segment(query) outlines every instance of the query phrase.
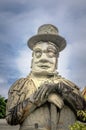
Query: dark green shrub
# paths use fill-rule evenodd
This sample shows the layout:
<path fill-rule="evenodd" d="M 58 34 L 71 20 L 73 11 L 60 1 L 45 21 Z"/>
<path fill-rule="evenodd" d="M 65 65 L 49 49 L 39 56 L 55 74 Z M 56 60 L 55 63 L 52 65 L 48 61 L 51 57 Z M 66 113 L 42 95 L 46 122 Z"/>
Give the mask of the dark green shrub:
<path fill-rule="evenodd" d="M 6 102 L 5 98 L 0 95 L 0 119 L 3 118 L 5 118 L 6 112 Z"/>

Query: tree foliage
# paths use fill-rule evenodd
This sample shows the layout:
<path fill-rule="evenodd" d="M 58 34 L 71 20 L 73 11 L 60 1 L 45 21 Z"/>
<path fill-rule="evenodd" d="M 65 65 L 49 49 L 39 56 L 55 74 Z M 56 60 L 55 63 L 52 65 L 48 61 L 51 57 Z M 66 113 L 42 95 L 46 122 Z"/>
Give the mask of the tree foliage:
<path fill-rule="evenodd" d="M 86 130 L 86 124 L 81 122 L 76 121 L 73 125 L 70 126 L 70 130 Z"/>
<path fill-rule="evenodd" d="M 0 95 L 0 119 L 3 118 L 5 118 L 6 112 L 6 102 L 5 98 Z"/>

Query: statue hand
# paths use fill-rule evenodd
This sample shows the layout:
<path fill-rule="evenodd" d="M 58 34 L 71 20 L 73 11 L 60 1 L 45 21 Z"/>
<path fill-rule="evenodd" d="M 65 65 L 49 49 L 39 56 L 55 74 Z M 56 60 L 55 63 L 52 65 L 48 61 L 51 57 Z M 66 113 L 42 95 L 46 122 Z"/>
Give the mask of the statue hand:
<path fill-rule="evenodd" d="M 60 109 L 63 108 L 64 103 L 62 97 L 60 97 L 60 95 L 53 93 L 51 93 L 48 97 L 48 102 L 53 103 Z"/>
<path fill-rule="evenodd" d="M 36 101 L 39 101 L 44 102 L 42 101 L 47 100 L 48 96 L 50 93 L 55 91 L 57 86 L 57 83 L 56 85 L 52 83 L 45 82 L 45 83 L 41 85 L 39 89 L 35 92 L 34 97 L 35 102 Z"/>
<path fill-rule="evenodd" d="M 74 88 L 72 88 L 66 84 L 65 84 L 62 82 L 60 82 L 57 88 L 57 93 L 59 93 L 63 98 L 65 102 L 66 100 L 66 103 L 70 105 L 75 111 L 78 110 L 83 110 L 85 105 L 84 106 L 85 102 L 84 98 L 80 95 L 74 92 Z"/>

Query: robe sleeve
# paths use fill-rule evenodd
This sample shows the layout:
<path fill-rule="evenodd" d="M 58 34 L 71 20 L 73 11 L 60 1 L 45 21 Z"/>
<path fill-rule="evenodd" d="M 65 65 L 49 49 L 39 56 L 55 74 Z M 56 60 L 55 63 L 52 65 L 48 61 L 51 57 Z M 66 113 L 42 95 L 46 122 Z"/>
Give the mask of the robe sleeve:
<path fill-rule="evenodd" d="M 33 82 L 27 78 L 22 78 L 18 80 L 11 86 L 11 88 L 9 90 L 8 95 L 8 99 L 6 107 L 6 119 L 8 123 L 8 124 L 12 125 L 16 125 L 20 123 L 23 117 L 23 112 L 24 114 L 23 110 L 26 106 L 28 102 L 28 100 L 31 94 L 33 94 L 35 92 L 35 88 Z M 29 102 L 29 106 L 31 106 L 31 102 Z"/>

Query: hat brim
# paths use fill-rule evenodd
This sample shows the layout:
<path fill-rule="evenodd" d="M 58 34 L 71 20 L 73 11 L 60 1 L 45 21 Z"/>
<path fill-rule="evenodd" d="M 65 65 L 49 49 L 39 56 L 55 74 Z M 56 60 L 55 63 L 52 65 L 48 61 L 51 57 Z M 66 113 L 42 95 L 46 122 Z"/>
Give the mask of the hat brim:
<path fill-rule="evenodd" d="M 59 47 L 59 51 L 62 51 L 66 46 L 66 40 L 62 37 L 58 35 L 48 34 L 39 34 L 41 35 L 36 35 L 30 38 L 27 43 L 29 48 L 33 50 L 33 46 L 37 43 L 41 41 L 45 42 L 49 41 L 54 43 L 55 45 Z"/>

